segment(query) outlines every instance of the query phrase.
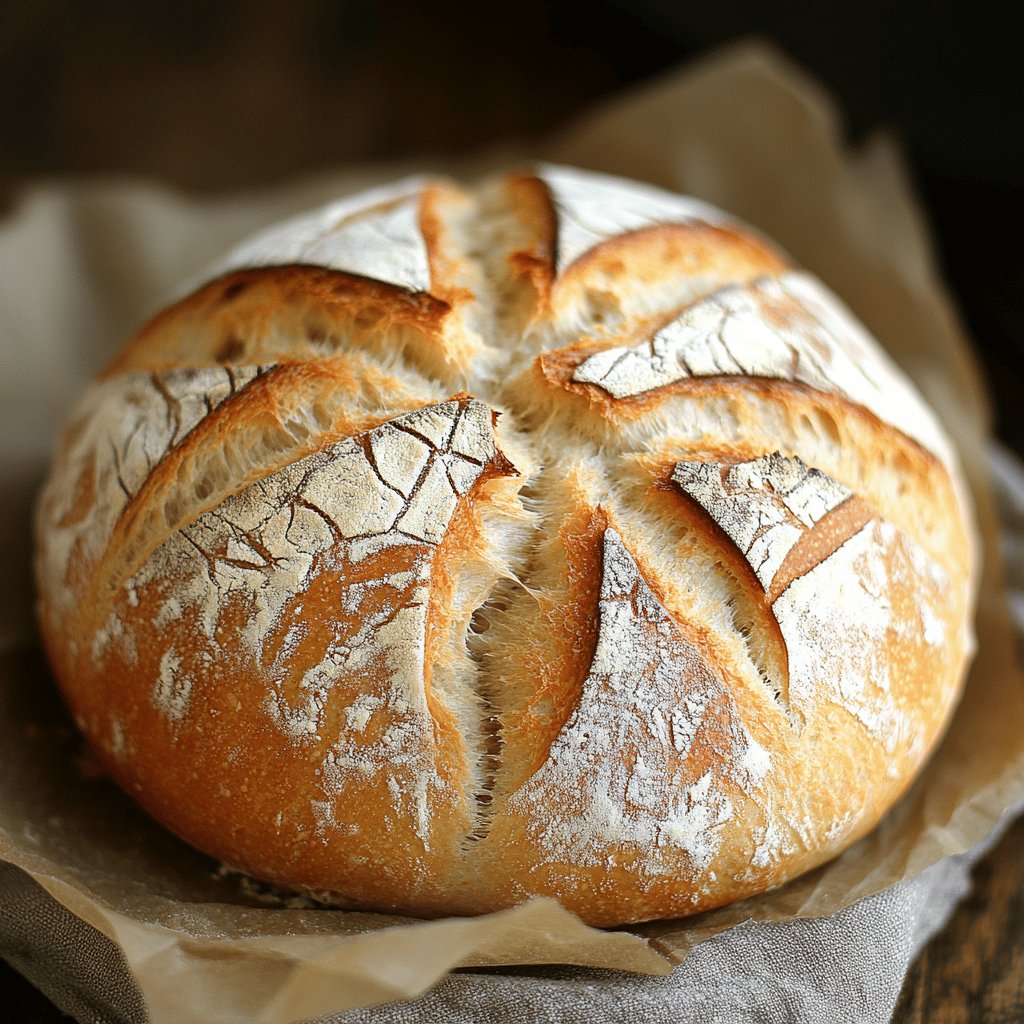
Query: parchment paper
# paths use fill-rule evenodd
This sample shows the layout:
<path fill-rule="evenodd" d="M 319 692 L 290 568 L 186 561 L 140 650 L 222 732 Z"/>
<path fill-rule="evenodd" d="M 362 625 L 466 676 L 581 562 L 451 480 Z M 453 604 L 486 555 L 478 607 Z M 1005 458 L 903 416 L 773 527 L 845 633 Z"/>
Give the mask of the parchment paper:
<path fill-rule="evenodd" d="M 985 547 L 978 621 L 979 654 L 946 739 L 922 777 L 877 831 L 831 864 L 780 890 L 694 919 L 605 932 L 591 929 L 549 901 L 539 900 L 487 917 L 427 922 L 317 908 L 239 879 L 160 829 L 92 767 L 49 679 L 31 620 L 29 512 L 57 427 L 75 394 L 147 313 L 154 311 L 175 286 L 247 233 L 294 211 L 411 170 L 408 166 L 379 167 L 285 186 L 271 193 L 197 202 L 146 184 L 119 182 L 39 185 L 26 194 L 0 231 L 0 456 L 5 513 L 0 524 L 0 555 L 6 568 L 0 615 L 0 859 L 24 871 L 57 903 L 117 945 L 138 991 L 119 996 L 94 983 L 95 1020 L 137 1019 L 144 1003 L 152 1022 L 282 1024 L 349 1008 L 419 995 L 455 967 L 561 963 L 665 975 L 696 945 L 741 922 L 828 916 L 981 843 L 1024 795 L 1024 679 L 1015 661 L 985 459 L 988 416 L 979 379 L 948 298 L 940 285 L 928 236 L 893 141 L 878 136 L 857 153 L 845 152 L 836 113 L 817 87 L 774 53 L 744 45 L 619 100 L 545 143 L 461 161 L 434 161 L 430 169 L 469 175 L 533 155 L 649 180 L 717 203 L 763 230 L 840 293 L 917 382 L 956 442 L 971 484 Z M 67 928 L 49 925 L 40 917 L 43 940 L 67 942 Z M 78 941 L 99 956 L 102 939 L 86 927 Z"/>

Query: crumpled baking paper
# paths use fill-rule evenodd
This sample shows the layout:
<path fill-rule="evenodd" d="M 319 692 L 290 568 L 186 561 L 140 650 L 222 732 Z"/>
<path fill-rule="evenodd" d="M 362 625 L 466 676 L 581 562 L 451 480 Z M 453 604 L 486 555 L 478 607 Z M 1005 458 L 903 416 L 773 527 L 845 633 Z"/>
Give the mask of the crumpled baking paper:
<path fill-rule="evenodd" d="M 828 284 L 854 309 L 920 387 L 955 441 L 972 488 L 985 554 L 977 625 L 979 652 L 949 733 L 921 778 L 875 832 L 826 866 L 778 890 L 696 918 L 608 931 L 593 930 L 548 900 L 477 918 L 424 921 L 319 908 L 233 876 L 153 823 L 92 766 L 50 680 L 32 623 L 29 515 L 58 426 L 77 392 L 141 321 L 199 269 L 245 235 L 286 215 L 414 169 L 398 164 L 302 182 L 271 192 L 197 201 L 142 183 L 42 184 L 28 191 L 0 229 L 0 482 L 6 511 L 0 523 L 5 585 L 0 594 L 0 845 L 1 952 L 82 1019 L 218 1024 L 280 1024 L 419 996 L 455 968 L 555 964 L 666 976 L 687 957 L 720 969 L 754 930 L 801 917 L 838 925 L 857 908 L 902 890 L 985 841 L 1024 794 L 1024 679 L 1015 657 L 986 458 L 988 414 L 979 377 L 937 270 L 928 234 L 893 140 L 878 136 L 854 153 L 845 149 L 837 113 L 818 87 L 771 50 L 747 44 L 722 53 L 611 103 L 549 140 L 468 160 L 433 163 L 429 170 L 466 176 L 535 157 L 641 178 L 713 202 L 755 225 Z M 476 974 L 474 990 L 456 974 L 435 992 L 463 991 L 469 1001 L 500 996 L 509 1012 L 542 1012 L 527 996 L 536 975 Z M 428 1001 L 369 1013 L 365 1019 L 413 1020 L 456 1015 L 455 1003 L 432 1005 Z M 594 994 L 611 975 L 562 972 L 563 991 Z M 662 983 L 634 979 L 631 991 L 670 999 L 674 973 Z M 778 964 L 773 984 L 785 988 L 788 967 Z"/>

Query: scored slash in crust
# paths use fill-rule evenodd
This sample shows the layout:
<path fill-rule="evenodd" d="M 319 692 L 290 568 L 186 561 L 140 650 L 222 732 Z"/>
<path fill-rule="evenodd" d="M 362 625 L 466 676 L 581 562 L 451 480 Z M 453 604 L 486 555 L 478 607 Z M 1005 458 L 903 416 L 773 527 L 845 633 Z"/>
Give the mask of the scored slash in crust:
<path fill-rule="evenodd" d="M 593 924 L 616 924 L 699 911 L 766 889 L 829 858 L 872 827 L 913 778 L 951 713 L 969 651 L 973 560 L 963 487 L 950 446 L 931 411 L 848 309 L 755 232 L 702 202 L 584 172 L 542 165 L 470 188 L 420 177 L 342 201 L 273 229 L 229 254 L 197 288 L 148 322 L 76 408 L 40 503 L 38 567 L 42 629 L 62 690 L 104 764 L 155 816 L 197 846 L 260 877 L 350 906 L 428 915 L 486 912 L 536 894 L 552 896 Z"/>

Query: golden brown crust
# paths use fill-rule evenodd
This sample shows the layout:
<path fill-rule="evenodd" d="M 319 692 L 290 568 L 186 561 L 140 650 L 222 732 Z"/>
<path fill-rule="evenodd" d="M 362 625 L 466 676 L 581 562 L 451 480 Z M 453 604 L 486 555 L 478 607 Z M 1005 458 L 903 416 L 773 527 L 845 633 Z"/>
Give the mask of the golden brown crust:
<path fill-rule="evenodd" d="M 353 344 L 373 350 L 376 338 L 400 336 L 414 362 L 433 367 L 438 357 L 444 321 L 451 308 L 446 301 L 427 293 L 411 293 L 394 285 L 316 266 L 277 266 L 236 271 L 206 285 L 155 316 L 105 369 L 103 377 L 132 372 L 159 372 L 178 367 L 237 366 L 328 357 Z"/>
<path fill-rule="evenodd" d="M 761 454 L 775 446 L 796 455 L 802 433 L 827 436 L 842 458 L 826 466 L 860 492 L 873 498 L 899 525 L 922 524 L 922 543 L 935 554 L 955 563 L 958 573 L 967 573 L 973 545 L 962 515 L 949 516 L 946 511 L 964 502 L 940 457 L 882 421 L 876 414 L 840 395 L 823 392 L 794 381 L 774 378 L 710 376 L 684 379 L 626 399 L 614 399 L 596 385 L 572 381 L 572 372 L 594 348 L 587 342 L 541 354 L 530 371 L 534 388 L 517 390 L 527 417 L 535 407 L 544 415 L 557 415 L 575 430 L 599 437 L 604 445 L 629 449 L 665 447 L 663 439 L 672 438 L 681 449 L 703 457 L 711 454 L 728 459 L 738 454 Z M 710 419 L 711 432 L 690 430 L 690 409 L 720 402 L 728 421 L 728 433 L 718 420 Z M 785 440 L 765 436 L 765 412 L 771 408 L 786 427 Z M 896 502 L 884 496 L 883 468 L 896 478 L 899 493 Z M 673 438 L 674 430 L 665 426 L 666 418 L 689 428 Z M 559 392 L 573 396 L 567 403 L 551 396 Z M 652 437 L 648 428 L 653 421 L 658 432 Z"/>
<path fill-rule="evenodd" d="M 337 362 L 285 364 L 267 369 L 212 411 L 152 468 L 143 485 L 127 503 L 115 524 L 104 557 L 94 574 L 98 588 L 113 591 L 136 570 L 169 533 L 184 527 L 243 488 L 335 440 L 364 431 L 378 424 L 382 418 L 356 414 L 332 401 L 339 392 L 352 392 L 367 381 L 355 381 L 348 365 Z M 247 472 L 239 473 L 240 465 L 226 467 L 224 454 L 236 438 L 244 438 L 248 451 L 263 448 L 264 457 L 253 461 Z M 312 423 L 288 434 L 281 424 L 293 419 L 300 410 L 312 412 Z M 168 397 L 157 373 L 151 379 L 173 409 L 173 398 Z M 375 386 L 384 387 L 389 380 L 383 374 Z M 191 489 L 182 486 L 184 480 L 196 481 Z M 235 469 L 234 473 L 217 473 L 224 468 Z"/>
<path fill-rule="evenodd" d="M 511 204 L 515 206 L 520 221 L 529 241 L 512 248 L 507 257 L 508 270 L 515 276 L 525 276 L 529 278 L 543 308 L 549 308 L 551 288 L 555 277 L 554 265 L 557 225 L 557 219 L 548 190 L 540 179 L 529 172 L 507 176 L 504 184 Z"/>
<path fill-rule="evenodd" d="M 637 229 L 597 245 L 573 261 L 558 277 L 560 297 L 579 287 L 616 289 L 625 277 L 633 287 L 649 286 L 669 274 L 715 282 L 707 290 L 712 291 L 714 284 L 732 283 L 783 272 L 789 265 L 778 252 L 749 234 L 723 227 L 698 222 L 691 224 L 663 224 Z"/>
<path fill-rule="evenodd" d="M 459 282 L 462 266 L 457 239 L 453 237 L 449 226 L 452 208 L 466 205 L 468 199 L 461 190 L 442 182 L 434 182 L 424 188 L 419 206 L 419 224 L 427 250 L 431 284 L 430 295 L 451 308 L 458 307 L 473 300 L 473 292 Z"/>
<path fill-rule="evenodd" d="M 271 628 L 252 641 L 252 619 L 260 615 L 258 593 L 241 586 L 225 590 L 215 584 L 219 565 L 255 575 L 285 555 L 271 547 L 264 524 L 241 533 L 245 506 L 283 471 L 271 471 L 194 520 L 202 534 L 179 527 L 151 556 L 161 569 L 134 575 L 106 601 L 88 604 L 74 629 L 95 635 L 104 620 L 115 619 L 135 643 L 84 650 L 61 678 L 74 712 L 91 732 L 105 717 L 99 709 L 116 709 L 118 735 L 132 738 L 130 751 L 101 744 L 99 754 L 112 773 L 160 820 L 215 855 L 273 881 L 332 891 L 349 903 L 386 910 L 406 906 L 426 913 L 436 906 L 461 838 L 471 827 L 470 767 L 464 731 L 450 699 L 430 685 L 437 635 L 451 609 L 460 561 L 481 557 L 479 503 L 486 503 L 493 484 L 516 472 L 499 450 L 493 449 L 456 507 L 440 543 L 418 541 L 401 530 L 362 558 L 353 554 L 359 539 L 347 538 L 344 517 L 334 526 L 331 508 L 314 507 L 301 488 L 287 487 L 291 523 L 304 511 L 329 528 L 296 592 L 285 595 Z M 403 417 L 347 439 L 332 434 L 313 453 L 284 467 L 297 482 L 304 463 L 329 469 L 344 457 L 370 457 L 382 430 L 410 419 Z M 365 655 L 330 677 L 330 700 L 308 710 L 309 668 L 330 662 L 331 652 L 356 646 L 367 622 L 376 623 L 374 636 L 361 640 Z M 389 662 L 385 633 L 405 612 L 422 609 L 399 634 Z M 181 536 L 199 553 L 194 568 L 182 562 L 184 544 L 172 545 Z M 176 598 L 198 583 L 207 597 L 191 603 Z M 328 773 L 343 774 L 356 761 L 335 798 Z M 413 691 L 395 695 L 395 671 Z M 465 408 L 472 400 L 462 394 L 444 405 Z M 204 820 L 197 830 L 188 824 L 198 805 Z M 268 693 L 283 710 L 268 714 Z M 243 542 L 249 554 L 234 554 L 230 545 Z M 348 864 L 343 874 L 334 870 L 339 856 Z M 422 475 L 418 488 L 430 487 L 429 473 Z M 417 685 L 424 705 L 415 707 Z M 417 642 L 427 658 L 416 658 Z"/>
<path fill-rule="evenodd" d="M 948 442 L 917 394 L 840 303 L 753 233 L 699 202 L 581 172 L 543 166 L 466 189 L 441 181 L 412 181 L 331 207 L 233 253 L 219 276 L 151 320 L 89 390 L 66 432 L 38 511 L 41 630 L 62 690 L 103 765 L 161 822 L 207 852 L 273 883 L 321 893 L 344 906 L 426 915 L 482 912 L 545 894 L 601 926 L 696 912 L 775 886 L 835 855 L 871 828 L 911 782 L 949 719 L 970 650 L 973 555 L 962 482 Z"/>

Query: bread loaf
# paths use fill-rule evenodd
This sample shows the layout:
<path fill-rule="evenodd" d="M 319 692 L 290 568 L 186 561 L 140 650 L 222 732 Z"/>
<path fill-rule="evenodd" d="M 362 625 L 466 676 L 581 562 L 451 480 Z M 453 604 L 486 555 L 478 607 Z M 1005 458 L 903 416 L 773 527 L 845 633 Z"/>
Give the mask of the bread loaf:
<path fill-rule="evenodd" d="M 147 323 L 84 395 L 63 434 L 38 510 L 39 621 L 54 669 L 76 720 L 110 774 L 164 825 L 209 854 L 262 879 L 349 907 L 427 916 L 482 913 L 545 894 L 599 926 L 686 915 L 762 891 L 826 861 L 870 830 L 915 777 L 948 721 L 970 656 L 974 557 L 964 489 L 950 444 L 915 389 L 832 293 L 750 229 L 702 202 L 591 173 L 544 165 L 470 186 L 416 178 L 344 200 L 278 227 L 235 250 L 201 285 Z"/>

